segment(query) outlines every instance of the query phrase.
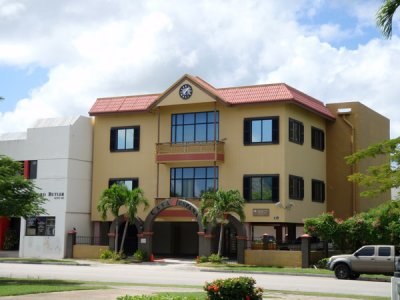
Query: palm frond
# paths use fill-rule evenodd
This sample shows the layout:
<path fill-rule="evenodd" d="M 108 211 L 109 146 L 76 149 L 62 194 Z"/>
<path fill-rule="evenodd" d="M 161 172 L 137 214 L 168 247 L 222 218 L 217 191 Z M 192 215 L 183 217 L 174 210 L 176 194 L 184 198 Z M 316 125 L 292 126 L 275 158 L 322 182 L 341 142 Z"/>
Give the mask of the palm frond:
<path fill-rule="evenodd" d="M 378 27 L 381 31 L 384 37 L 388 39 L 390 39 L 392 35 L 393 23 L 393 17 L 395 12 L 400 5 L 400 0 L 386 0 L 382 5 L 378 11 L 376 17 L 376 22 Z"/>

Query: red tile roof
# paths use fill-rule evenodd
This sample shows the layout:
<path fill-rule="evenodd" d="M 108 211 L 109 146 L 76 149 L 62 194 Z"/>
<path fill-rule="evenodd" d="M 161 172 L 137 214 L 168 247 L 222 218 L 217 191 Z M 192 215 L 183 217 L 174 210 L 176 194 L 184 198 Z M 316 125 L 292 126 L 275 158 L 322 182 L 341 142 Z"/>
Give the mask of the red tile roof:
<path fill-rule="evenodd" d="M 128 112 L 139 111 L 146 111 L 151 104 L 158 98 L 159 94 L 153 94 L 151 95 L 125 96 L 121 97 L 98 98 L 92 107 L 89 113 L 91 115 L 105 114 L 112 113 Z"/>
<path fill-rule="evenodd" d="M 182 78 L 192 81 L 203 88 L 228 105 L 239 105 L 257 103 L 265 103 L 288 102 L 292 103 L 319 114 L 328 119 L 334 120 L 335 117 L 322 102 L 295 89 L 283 83 L 249 86 L 225 88 L 217 89 L 199 77 L 195 77 L 187 75 Z M 163 94 L 153 94 L 151 95 L 144 95 L 120 97 L 102 98 L 98 98 L 88 114 L 92 115 L 126 112 L 145 111 L 150 109 L 151 105 Z"/>

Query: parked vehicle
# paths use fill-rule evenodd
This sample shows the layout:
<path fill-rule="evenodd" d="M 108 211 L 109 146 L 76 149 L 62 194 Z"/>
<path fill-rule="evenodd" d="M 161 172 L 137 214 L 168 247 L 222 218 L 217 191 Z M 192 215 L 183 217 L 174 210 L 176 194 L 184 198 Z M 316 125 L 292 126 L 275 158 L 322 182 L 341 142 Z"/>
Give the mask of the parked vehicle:
<path fill-rule="evenodd" d="M 357 279 L 362 274 L 393 274 L 397 269 L 399 261 L 395 247 L 390 245 L 367 245 L 362 247 L 352 254 L 346 255 L 341 255 L 333 256 L 329 259 L 328 264 L 329 269 L 334 271 L 337 279 Z"/>

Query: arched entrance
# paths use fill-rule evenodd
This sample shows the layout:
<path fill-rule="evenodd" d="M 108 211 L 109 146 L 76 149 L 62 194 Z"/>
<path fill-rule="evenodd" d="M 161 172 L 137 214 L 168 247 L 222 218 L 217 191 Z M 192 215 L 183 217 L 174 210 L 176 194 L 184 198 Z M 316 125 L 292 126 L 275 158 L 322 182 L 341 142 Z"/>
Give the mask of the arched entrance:
<path fill-rule="evenodd" d="M 124 254 L 129 256 L 133 254 L 138 248 L 138 238 L 139 234 L 143 231 L 143 222 L 140 218 L 136 218 L 134 223 L 129 222 L 127 229 L 123 250 Z M 127 219 L 125 215 L 121 215 L 112 222 L 109 231 L 109 248 L 114 250 L 115 246 L 115 228 L 118 220 L 118 250 L 121 247 L 124 229 L 126 225 Z"/>
<path fill-rule="evenodd" d="M 246 230 L 243 224 L 235 217 L 229 214 L 227 216 L 227 223 L 224 227 L 222 249 L 222 256 L 227 257 L 231 259 L 236 259 L 240 263 L 244 263 L 244 256 L 245 244 L 247 240 Z M 214 236 L 212 246 L 212 253 L 218 253 L 218 247 L 220 231 L 220 226 L 217 226 L 211 229 L 212 235 Z"/>
<path fill-rule="evenodd" d="M 164 256 L 177 256 L 181 257 L 188 256 L 196 256 L 203 252 L 203 242 L 204 232 L 199 213 L 197 207 L 187 200 L 174 198 L 164 200 L 152 209 L 148 215 L 144 223 L 144 231 L 139 236 L 139 247 L 149 253 Z M 186 220 L 182 217 L 180 221 L 161 221 L 156 219 L 167 215 L 176 216 L 188 216 Z M 184 208 L 178 210 L 176 208 Z"/>
<path fill-rule="evenodd" d="M 195 219 L 198 227 L 198 256 L 207 256 L 214 252 L 213 248 L 217 239 L 214 234 L 216 230 L 207 225 L 207 229 L 202 225 L 200 213 L 197 207 L 187 200 L 175 198 L 169 198 L 171 199 L 166 199 L 152 209 L 146 218 L 144 224 L 144 230 L 138 234 L 138 247 L 148 253 L 153 253 L 154 239 L 154 224 L 156 219 L 159 214 L 169 208 L 175 207 L 179 206 L 189 211 Z M 235 234 L 236 242 L 235 240 L 236 256 L 239 263 L 244 263 L 244 252 L 246 239 L 246 232 L 242 223 L 232 215 L 228 215 L 228 228 L 231 228 Z M 230 236 L 234 239 L 233 235 Z"/>

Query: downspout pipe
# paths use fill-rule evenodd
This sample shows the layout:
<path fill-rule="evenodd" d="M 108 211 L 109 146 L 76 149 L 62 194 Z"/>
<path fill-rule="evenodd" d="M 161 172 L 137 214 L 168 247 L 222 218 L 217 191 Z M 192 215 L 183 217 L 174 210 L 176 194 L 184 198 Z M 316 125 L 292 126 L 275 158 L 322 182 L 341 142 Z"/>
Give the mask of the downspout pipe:
<path fill-rule="evenodd" d="M 341 116 L 346 125 L 351 129 L 351 137 L 350 141 L 351 145 L 351 155 L 355 153 L 355 129 L 354 125 L 346 118 L 349 113 L 347 114 L 341 114 Z M 356 197 L 357 199 L 357 189 L 356 182 L 352 181 L 352 205 L 353 215 L 354 215 L 358 212 Z M 351 171 L 353 175 L 357 170 L 357 167 L 355 163 L 351 165 Z"/>

